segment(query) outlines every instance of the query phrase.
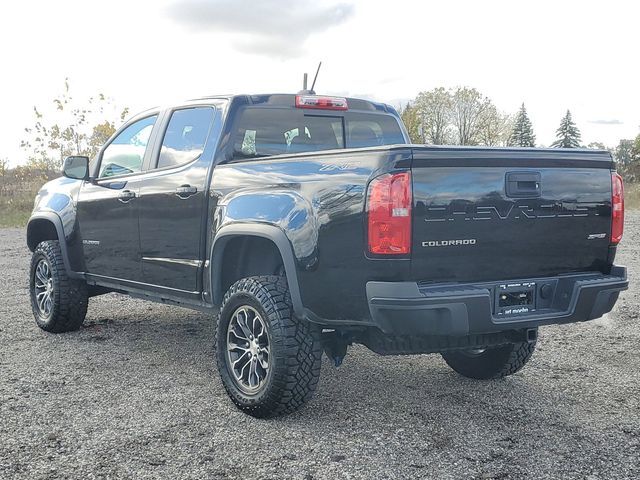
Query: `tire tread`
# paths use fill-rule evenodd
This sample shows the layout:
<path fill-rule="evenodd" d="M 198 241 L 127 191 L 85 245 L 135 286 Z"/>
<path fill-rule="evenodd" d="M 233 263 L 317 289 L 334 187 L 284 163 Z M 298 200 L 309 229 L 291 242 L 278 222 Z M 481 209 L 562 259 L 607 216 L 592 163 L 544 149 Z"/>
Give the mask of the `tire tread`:
<path fill-rule="evenodd" d="M 84 321 L 88 306 L 88 290 L 85 281 L 70 278 L 65 267 L 61 248 L 58 240 L 49 240 L 39 243 L 33 253 L 30 268 L 30 281 L 31 303 L 34 316 L 39 327 L 44 330 L 53 333 L 60 333 L 78 330 Z M 50 321 L 45 321 L 40 316 L 34 294 L 33 277 L 36 264 L 41 257 L 45 257 L 49 262 L 54 279 L 55 287 L 53 298 L 53 312 Z"/>
<path fill-rule="evenodd" d="M 278 356 L 270 360 L 283 368 L 273 377 L 273 384 L 268 395 L 259 402 L 253 403 L 230 384 L 231 379 L 228 375 L 224 358 L 225 352 L 217 352 L 218 367 L 225 389 L 238 408 L 256 417 L 268 417 L 291 413 L 297 410 L 311 398 L 317 386 L 320 374 L 321 356 L 320 332 L 317 327 L 305 321 L 298 319 L 294 316 L 286 278 L 281 276 L 256 276 L 241 279 L 232 285 L 224 296 L 221 307 L 221 314 L 231 299 L 244 293 L 248 293 L 258 301 L 267 314 L 273 334 L 279 343 Z M 218 335 L 224 335 L 216 325 L 216 345 L 219 349 L 223 343 Z"/>
<path fill-rule="evenodd" d="M 446 363 L 456 372 L 466 377 L 470 378 L 486 380 L 493 379 L 499 379 L 514 374 L 523 368 L 528 362 L 532 356 L 535 350 L 536 342 L 516 342 L 497 347 L 489 348 L 483 353 L 475 357 L 468 356 L 458 351 L 443 352 L 442 356 Z"/>

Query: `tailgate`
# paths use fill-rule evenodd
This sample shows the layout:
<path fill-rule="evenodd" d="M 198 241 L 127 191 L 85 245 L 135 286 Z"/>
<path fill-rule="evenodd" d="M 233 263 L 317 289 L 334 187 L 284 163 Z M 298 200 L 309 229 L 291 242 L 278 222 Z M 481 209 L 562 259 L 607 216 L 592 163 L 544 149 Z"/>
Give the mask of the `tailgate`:
<path fill-rule="evenodd" d="M 549 276 L 572 272 L 607 271 L 611 228 L 611 158 L 604 152 L 572 152 L 562 151 L 458 149 L 450 152 L 417 148 L 412 162 L 413 204 L 412 277 L 417 280 L 440 282 L 463 282 Z"/>

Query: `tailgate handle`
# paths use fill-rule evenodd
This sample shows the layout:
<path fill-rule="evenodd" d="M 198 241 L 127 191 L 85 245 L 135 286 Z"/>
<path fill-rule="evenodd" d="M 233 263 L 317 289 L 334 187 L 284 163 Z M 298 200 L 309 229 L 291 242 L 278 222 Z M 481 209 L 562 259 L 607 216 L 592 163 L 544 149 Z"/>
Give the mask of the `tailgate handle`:
<path fill-rule="evenodd" d="M 533 198 L 541 196 L 541 176 L 539 172 L 508 172 L 506 175 L 506 194 L 508 197 L 523 198 Z"/>

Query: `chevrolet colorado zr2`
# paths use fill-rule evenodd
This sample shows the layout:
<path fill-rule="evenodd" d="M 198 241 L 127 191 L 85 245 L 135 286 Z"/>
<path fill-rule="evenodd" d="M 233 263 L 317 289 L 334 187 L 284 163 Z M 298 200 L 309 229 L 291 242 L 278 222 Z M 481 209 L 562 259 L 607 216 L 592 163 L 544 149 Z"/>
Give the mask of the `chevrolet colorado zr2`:
<path fill-rule="evenodd" d="M 520 370 L 533 354 L 539 326 L 588 321 L 609 312 L 627 283 L 626 269 L 613 263 L 623 230 L 623 186 L 609 152 L 578 149 L 492 148 L 412 145 L 397 112 L 388 105 L 357 99 L 305 94 L 237 95 L 203 98 L 167 108 L 155 108 L 135 116 L 117 131 L 93 160 L 79 156 L 66 158 L 62 177 L 45 184 L 37 195 L 27 230 L 27 245 L 33 253 L 30 270 L 31 303 L 37 325 L 48 332 L 67 332 L 81 328 L 91 296 L 114 292 L 213 313 L 216 319 L 215 354 L 223 386 L 238 408 L 258 418 L 295 411 L 309 399 L 318 384 L 322 352 L 339 365 L 349 345 L 357 342 L 382 355 L 440 353 L 449 366 L 461 375 L 477 379 L 501 378 Z"/>

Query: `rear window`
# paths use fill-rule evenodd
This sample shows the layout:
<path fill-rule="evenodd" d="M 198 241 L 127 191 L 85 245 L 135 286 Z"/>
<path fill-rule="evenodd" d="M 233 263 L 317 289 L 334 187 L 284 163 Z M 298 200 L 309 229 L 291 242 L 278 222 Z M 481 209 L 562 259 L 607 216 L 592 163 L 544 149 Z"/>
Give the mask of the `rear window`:
<path fill-rule="evenodd" d="M 244 107 L 238 113 L 233 130 L 233 159 L 242 159 L 292 153 L 309 152 L 345 148 L 354 148 L 406 143 L 397 121 L 392 115 L 348 113 L 343 116 L 319 115 L 302 111 L 301 109 L 290 109 L 255 107 Z"/>

